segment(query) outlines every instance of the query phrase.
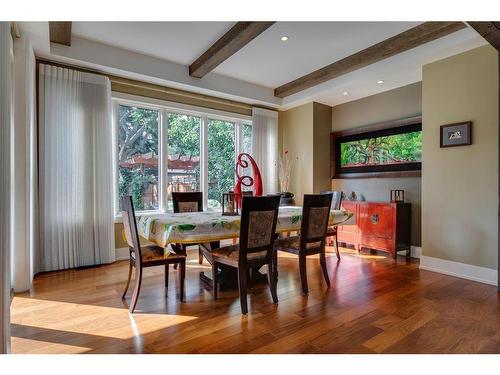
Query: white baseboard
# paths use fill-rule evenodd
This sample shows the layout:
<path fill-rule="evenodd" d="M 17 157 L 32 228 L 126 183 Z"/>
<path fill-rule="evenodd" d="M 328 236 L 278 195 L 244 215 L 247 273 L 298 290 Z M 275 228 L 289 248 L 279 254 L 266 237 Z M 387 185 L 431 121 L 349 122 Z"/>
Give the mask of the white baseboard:
<path fill-rule="evenodd" d="M 421 247 L 411 245 L 411 256 L 414 258 L 420 258 L 421 256 Z"/>
<path fill-rule="evenodd" d="M 497 270 L 452 261 L 421 255 L 420 260 L 420 269 L 431 271 L 475 281 L 497 286 L 498 278 Z"/>
<path fill-rule="evenodd" d="M 115 251 L 115 257 L 116 261 L 129 259 L 130 256 L 128 247 L 124 247 L 120 248 L 116 248 Z"/>

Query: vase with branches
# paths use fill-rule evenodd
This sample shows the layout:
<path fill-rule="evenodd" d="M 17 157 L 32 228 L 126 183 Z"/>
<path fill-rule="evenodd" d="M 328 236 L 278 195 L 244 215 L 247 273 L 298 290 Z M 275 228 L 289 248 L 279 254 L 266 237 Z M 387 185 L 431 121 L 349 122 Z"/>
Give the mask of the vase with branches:
<path fill-rule="evenodd" d="M 290 179 L 292 167 L 293 162 L 288 151 L 286 151 L 279 157 L 278 164 L 278 176 L 281 195 L 281 204 L 293 204 L 293 198 L 294 194 L 289 191 L 290 187 Z"/>

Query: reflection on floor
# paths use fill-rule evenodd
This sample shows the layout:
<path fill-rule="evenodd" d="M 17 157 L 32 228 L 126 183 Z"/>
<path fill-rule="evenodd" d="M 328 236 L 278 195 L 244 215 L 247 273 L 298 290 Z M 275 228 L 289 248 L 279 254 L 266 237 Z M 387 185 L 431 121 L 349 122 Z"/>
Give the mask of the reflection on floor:
<path fill-rule="evenodd" d="M 127 273 L 127 261 L 90 269 L 55 272 L 37 275 L 32 292 L 16 295 L 12 305 L 12 352 L 17 353 L 455 353 L 500 353 L 500 301 L 495 287 L 418 269 L 418 260 L 407 261 L 401 256 L 396 262 L 382 253 L 357 252 L 342 248 L 342 259 L 339 263 L 330 248 L 327 263 L 333 287 L 327 290 L 321 275 L 318 258 L 308 260 L 309 296 L 301 295 L 297 259 L 293 255 L 280 253 L 279 262 L 278 305 L 273 305 L 266 284 L 256 284 L 249 296 L 249 315 L 241 316 L 237 291 L 220 292 L 220 300 L 212 301 L 212 292 L 199 281 L 199 272 L 207 269 L 207 264 L 198 265 L 196 251 L 190 251 L 186 280 L 186 303 L 180 304 L 177 297 L 177 272 L 170 271 L 170 285 L 166 298 L 163 283 L 163 268 L 159 267 L 146 270 L 143 288 L 139 300 L 137 313 L 129 315 L 126 302 L 120 299 Z"/>

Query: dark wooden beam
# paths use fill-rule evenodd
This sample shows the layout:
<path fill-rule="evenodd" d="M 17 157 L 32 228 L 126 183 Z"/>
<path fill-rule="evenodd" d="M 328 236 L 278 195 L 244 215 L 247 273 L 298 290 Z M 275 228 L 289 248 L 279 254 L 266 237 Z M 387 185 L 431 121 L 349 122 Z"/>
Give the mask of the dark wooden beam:
<path fill-rule="evenodd" d="M 356 53 L 283 85 L 274 90 L 274 95 L 281 98 L 291 95 L 343 75 L 362 68 L 377 62 L 414 48 L 457 31 L 467 26 L 462 22 L 425 22 L 417 26 Z"/>
<path fill-rule="evenodd" d="M 237 22 L 230 30 L 219 39 L 189 66 L 189 75 L 193 77 L 201 78 L 242 48 L 276 22 Z"/>
<path fill-rule="evenodd" d="M 500 51 L 500 22 L 496 22 L 492 21 L 488 22 L 474 22 L 470 21 L 466 22 L 481 35 L 485 39 L 495 48 Z"/>
<path fill-rule="evenodd" d="M 62 21 L 64 22 L 49 22 L 49 37 L 51 43 L 56 43 L 68 46 L 72 45 L 71 44 L 71 36 L 72 22 Z"/>

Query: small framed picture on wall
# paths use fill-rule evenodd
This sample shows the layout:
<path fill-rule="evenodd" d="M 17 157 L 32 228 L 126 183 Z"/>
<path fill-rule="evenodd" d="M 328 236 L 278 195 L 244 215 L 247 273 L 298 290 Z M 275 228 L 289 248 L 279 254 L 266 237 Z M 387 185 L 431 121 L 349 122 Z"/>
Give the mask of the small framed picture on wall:
<path fill-rule="evenodd" d="M 451 147 L 467 145 L 471 145 L 471 121 L 459 123 L 444 125 L 440 126 L 440 148 Z"/>

